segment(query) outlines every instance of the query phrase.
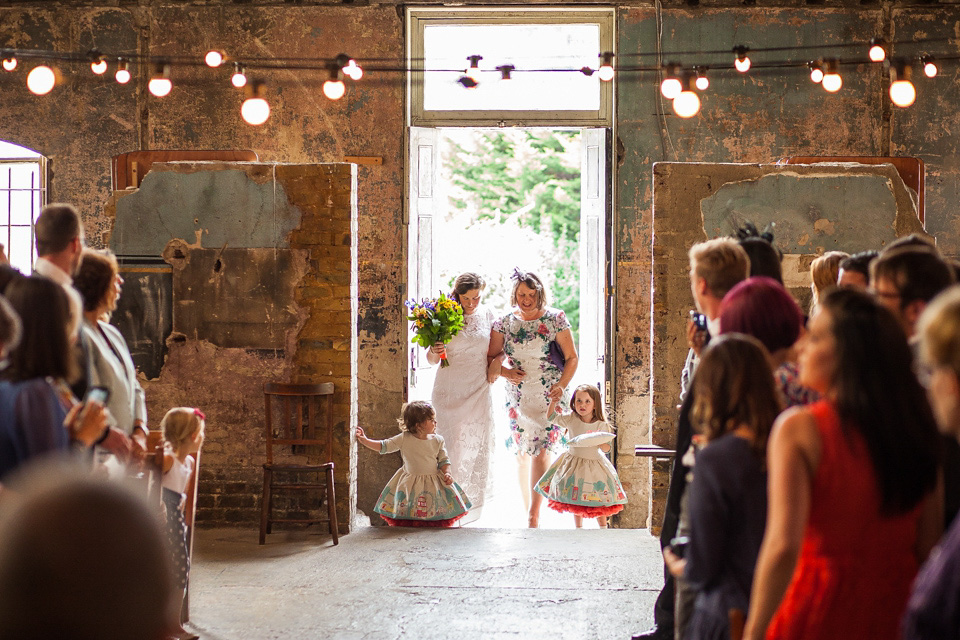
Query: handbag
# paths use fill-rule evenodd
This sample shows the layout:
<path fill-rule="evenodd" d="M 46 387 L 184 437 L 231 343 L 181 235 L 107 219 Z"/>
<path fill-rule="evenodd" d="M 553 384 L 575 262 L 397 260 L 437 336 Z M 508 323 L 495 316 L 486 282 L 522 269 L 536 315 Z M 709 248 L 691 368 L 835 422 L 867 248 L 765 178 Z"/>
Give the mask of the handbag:
<path fill-rule="evenodd" d="M 556 340 L 551 340 L 548 347 L 547 359 L 562 372 L 563 372 L 565 365 L 565 357 L 559 345 Z"/>

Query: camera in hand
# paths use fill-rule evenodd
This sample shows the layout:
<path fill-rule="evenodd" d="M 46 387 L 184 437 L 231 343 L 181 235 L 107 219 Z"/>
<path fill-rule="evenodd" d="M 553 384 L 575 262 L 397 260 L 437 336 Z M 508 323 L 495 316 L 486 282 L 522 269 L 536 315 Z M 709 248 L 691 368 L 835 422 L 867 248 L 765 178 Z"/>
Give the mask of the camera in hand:
<path fill-rule="evenodd" d="M 681 558 L 685 556 L 686 549 L 689 543 L 689 538 L 686 536 L 680 536 L 673 538 L 670 542 L 669 547 L 672 553 Z"/>
<path fill-rule="evenodd" d="M 83 402 L 85 404 L 91 403 L 98 404 L 102 406 L 105 406 L 109 397 L 109 389 L 101 386 L 93 386 L 88 389 L 84 397 Z"/>
<path fill-rule="evenodd" d="M 708 331 L 707 319 L 705 315 L 692 310 L 690 314 L 697 331 Z"/>

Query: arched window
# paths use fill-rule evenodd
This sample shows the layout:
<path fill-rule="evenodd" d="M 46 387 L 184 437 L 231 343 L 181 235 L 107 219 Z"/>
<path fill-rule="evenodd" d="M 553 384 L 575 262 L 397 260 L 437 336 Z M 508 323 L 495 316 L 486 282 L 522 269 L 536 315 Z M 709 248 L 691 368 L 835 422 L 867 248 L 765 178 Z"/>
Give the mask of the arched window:
<path fill-rule="evenodd" d="M 47 200 L 46 159 L 35 151 L 4 141 L 0 141 L 0 244 L 3 244 L 11 265 L 25 274 L 31 274 L 36 253 L 33 224 Z"/>

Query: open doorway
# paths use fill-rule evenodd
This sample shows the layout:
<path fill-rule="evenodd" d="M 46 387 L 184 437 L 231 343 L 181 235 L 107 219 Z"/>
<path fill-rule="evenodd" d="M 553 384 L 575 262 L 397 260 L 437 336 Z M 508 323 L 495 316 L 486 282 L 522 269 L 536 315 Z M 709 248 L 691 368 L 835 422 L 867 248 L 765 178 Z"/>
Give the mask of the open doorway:
<path fill-rule="evenodd" d="M 539 274 L 548 292 L 548 305 L 563 310 L 571 323 L 580 363 L 570 388 L 584 382 L 605 389 L 606 332 L 605 131 L 601 129 L 544 127 L 500 129 L 465 127 L 414 130 L 410 159 L 417 170 L 411 176 L 411 198 L 417 201 L 417 224 L 411 226 L 410 250 L 411 280 L 410 298 L 435 297 L 440 291 L 449 292 L 458 273 L 477 271 L 487 283 L 482 302 L 499 318 L 510 311 L 511 273 L 515 267 Z M 506 419 L 504 379 L 493 385 L 495 428 L 490 487 L 481 517 L 471 526 L 526 527 L 526 519 L 518 484 L 515 457 L 504 447 L 510 431 Z M 422 350 L 411 345 L 409 400 L 430 399 L 437 368 L 429 365 Z M 573 518 L 568 514 L 557 514 L 544 507 L 541 512 L 541 527 L 573 528 Z"/>

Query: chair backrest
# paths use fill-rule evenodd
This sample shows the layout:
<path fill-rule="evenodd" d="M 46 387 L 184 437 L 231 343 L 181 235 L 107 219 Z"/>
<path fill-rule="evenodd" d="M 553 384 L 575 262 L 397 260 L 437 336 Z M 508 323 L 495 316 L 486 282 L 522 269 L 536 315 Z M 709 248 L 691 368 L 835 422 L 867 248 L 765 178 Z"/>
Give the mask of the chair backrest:
<path fill-rule="evenodd" d="M 320 384 L 297 384 L 269 383 L 264 386 L 267 463 L 273 463 L 273 447 L 277 445 L 313 445 L 325 447 L 325 462 L 332 461 L 333 437 L 333 404 L 334 384 L 329 382 Z"/>
<path fill-rule="evenodd" d="M 147 435 L 146 447 L 143 464 L 144 475 L 148 484 L 148 494 L 152 500 L 159 503 L 161 491 L 161 486 L 163 471 L 164 442 L 161 430 L 150 430 Z"/>

